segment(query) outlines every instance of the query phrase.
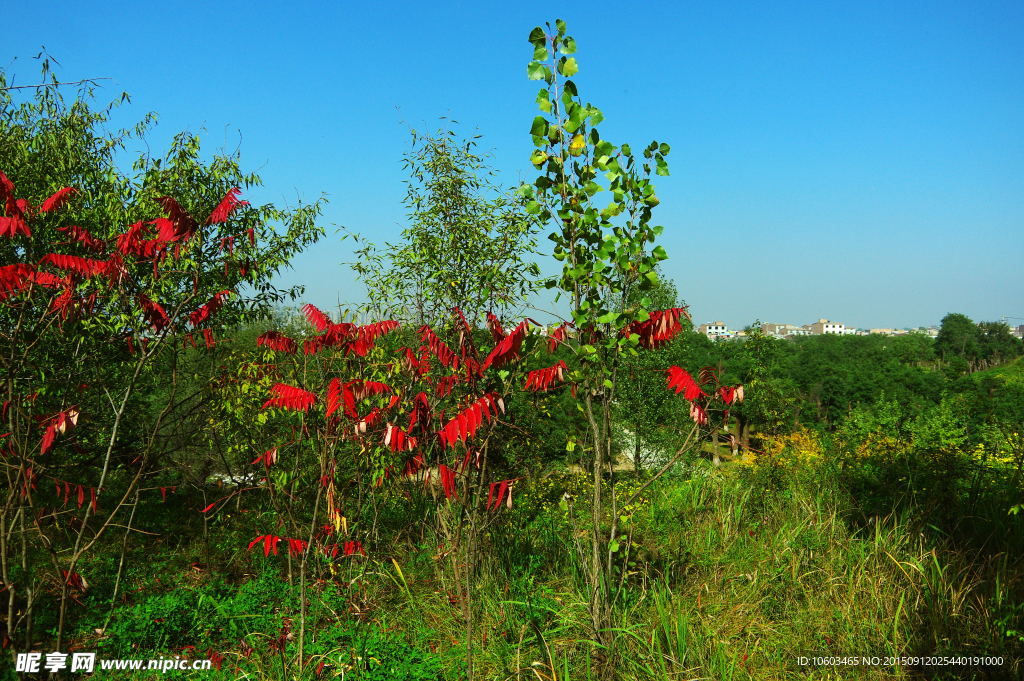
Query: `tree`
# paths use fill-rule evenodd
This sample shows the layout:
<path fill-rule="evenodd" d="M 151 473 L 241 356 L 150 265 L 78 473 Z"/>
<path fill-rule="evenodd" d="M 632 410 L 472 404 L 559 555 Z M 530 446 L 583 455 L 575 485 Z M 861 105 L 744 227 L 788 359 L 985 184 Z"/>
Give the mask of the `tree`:
<path fill-rule="evenodd" d="M 632 448 L 631 455 L 637 472 L 644 467 L 657 452 L 672 451 L 678 438 L 677 425 L 687 421 L 686 406 L 665 389 L 664 371 L 675 362 L 681 363 L 677 357 L 680 353 L 672 346 L 685 342 L 688 334 L 683 333 L 668 346 L 635 355 L 624 355 L 615 408 L 615 421 L 622 424 L 621 438 L 624 444 Z M 648 295 L 653 309 L 683 308 L 686 304 L 679 298 L 675 283 L 664 277 L 660 267 L 656 267 L 658 282 Z M 636 305 L 641 292 L 635 291 L 633 300 L 627 302 L 626 307 Z M 688 320 L 681 321 L 685 332 L 693 329 Z"/>
<path fill-rule="evenodd" d="M 604 650 L 603 672 L 614 674 L 615 638 L 612 615 L 624 581 L 616 578 L 617 554 L 630 552 L 628 541 L 620 541 L 619 523 L 623 510 L 707 433 L 706 426 L 742 396 L 742 391 L 721 384 L 718 371 L 705 366 L 696 379 L 678 367 L 668 368 L 669 386 L 686 395 L 694 423 L 673 459 L 628 500 L 617 498 L 612 460 L 613 429 L 612 410 L 624 357 L 663 346 L 682 331 L 681 319 L 690 319 L 684 308 L 653 310 L 649 293 L 657 284 L 656 264 L 668 257 L 663 247 L 647 248 L 664 229 L 651 223 L 653 208 L 659 205 L 651 175 L 668 176 L 669 144 L 651 142 L 637 158 L 627 143 L 618 147 L 601 138 L 596 128 L 605 118 L 598 108 L 582 101 L 572 78 L 578 71 L 575 40 L 566 34 L 566 23 L 558 19 L 555 30 L 536 27 L 529 36 L 534 56 L 527 69 L 529 79 L 545 81 L 535 99 L 542 113 L 534 118 L 531 133 L 535 148 L 530 160 L 541 175 L 520 190 L 528 202 L 526 209 L 552 228 L 553 255 L 564 264 L 561 274 L 545 283 L 569 298 L 572 319 L 560 328 L 559 339 L 574 348 L 581 368 L 570 375 L 588 423 L 592 447 L 591 520 L 589 557 L 577 543 L 580 561 L 588 566 L 587 581 L 590 593 L 590 614 L 595 642 Z M 595 195 L 607 190 L 612 200 L 604 210 L 595 206 Z M 602 488 L 606 466 L 610 482 L 610 496 L 605 500 Z M 597 180 L 601 172 L 607 180 L 607 189 Z"/>
<path fill-rule="evenodd" d="M 1021 340 L 1012 335 L 1009 325 L 1004 322 L 983 322 L 978 325 L 978 350 L 979 358 L 984 359 L 988 364 L 996 365 L 1015 358 L 1021 354 Z"/>
<path fill-rule="evenodd" d="M 533 279 L 540 274 L 537 265 L 527 260 L 536 250 L 536 220 L 524 211 L 525 201 L 513 192 L 506 191 L 492 180 L 496 172 L 487 164 L 487 155 L 481 156 L 473 152 L 480 135 L 460 142 L 452 131 L 444 127 L 436 133 L 422 135 L 412 130 L 412 146 L 405 156 L 404 168 L 410 172 L 404 204 L 409 210 L 410 227 L 403 231 L 400 244 L 387 244 L 383 252 L 357 235 L 352 235 L 364 244 L 356 253 L 359 259 L 351 264 L 366 287 L 371 301 L 363 308 L 376 317 L 395 317 L 431 327 L 449 319 L 453 308 L 459 307 L 473 326 L 482 322 L 486 312 L 505 319 L 523 306 L 533 291 Z"/>
<path fill-rule="evenodd" d="M 241 188 L 259 184 L 255 176 L 241 173 L 237 155 L 218 155 L 204 164 L 196 136 L 179 134 L 165 158 L 139 157 L 130 173 L 121 172 L 116 155 L 131 135 L 143 135 L 152 119 L 147 118 L 132 132 L 107 132 L 111 108 L 92 109 L 92 91 L 87 87 L 68 105 L 44 61 L 44 81 L 53 80 L 24 101 L 15 102 L 0 71 L 0 327 L 0 367 L 3 373 L 6 484 L 0 493 L 0 565 L 7 595 L 6 638 L 18 649 L 16 634 L 23 633 L 24 648 L 32 649 L 35 612 L 52 604 L 56 613 L 56 649 L 62 646 L 73 591 L 84 589 L 87 581 L 76 571 L 85 552 L 121 527 L 128 533 L 143 484 L 160 474 L 168 443 L 177 433 L 182 406 L 194 407 L 180 380 L 198 335 L 207 350 L 215 346 L 219 329 L 259 316 L 288 295 L 272 286 L 270 276 L 323 233 L 314 223 L 321 203 L 290 210 L 250 206 L 239 198 Z M 139 397 L 142 385 L 160 387 L 151 397 Z M 56 605 L 48 600 L 46 585 L 52 584 Z M 274 222 L 285 225 L 285 234 L 276 233 Z M 53 522 L 41 521 L 45 510 Z"/>
<path fill-rule="evenodd" d="M 955 356 L 963 358 L 969 361 L 977 357 L 978 347 L 978 328 L 972 320 L 965 315 L 957 313 L 949 313 L 942 319 L 940 329 L 934 344 L 935 353 L 945 361 Z"/>

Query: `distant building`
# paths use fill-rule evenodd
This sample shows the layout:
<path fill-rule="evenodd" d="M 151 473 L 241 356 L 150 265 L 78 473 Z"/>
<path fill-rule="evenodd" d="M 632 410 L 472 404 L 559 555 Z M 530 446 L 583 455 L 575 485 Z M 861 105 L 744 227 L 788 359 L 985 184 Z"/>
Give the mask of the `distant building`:
<path fill-rule="evenodd" d="M 763 323 L 761 328 L 763 333 L 771 335 L 778 335 L 783 336 L 791 334 L 794 331 L 801 328 L 791 324 Z"/>
<path fill-rule="evenodd" d="M 874 329 L 870 329 L 869 332 L 870 334 L 885 335 L 893 335 L 893 328 L 876 328 Z"/>
<path fill-rule="evenodd" d="M 723 336 L 727 335 L 728 331 L 727 327 L 723 321 L 717 321 L 713 323 L 700 325 L 698 332 L 707 336 L 710 338 L 713 337 Z"/>
<path fill-rule="evenodd" d="M 830 334 L 844 335 L 844 325 L 840 323 L 835 323 L 825 319 L 819 319 L 819 321 L 813 324 L 805 326 L 804 328 L 809 328 L 810 333 L 815 335 Z"/>

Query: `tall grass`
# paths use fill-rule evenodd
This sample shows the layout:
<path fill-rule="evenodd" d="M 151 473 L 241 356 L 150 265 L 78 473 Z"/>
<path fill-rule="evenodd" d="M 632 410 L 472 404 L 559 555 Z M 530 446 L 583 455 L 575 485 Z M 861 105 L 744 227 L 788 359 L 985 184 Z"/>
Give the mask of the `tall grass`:
<path fill-rule="evenodd" d="M 538 476 L 517 492 L 514 508 L 492 515 L 481 536 L 481 562 L 472 587 L 477 620 L 474 662 L 478 679 L 599 679 L 969 678 L 984 679 L 1022 678 L 1024 587 L 1021 576 L 1021 519 L 1006 512 L 1016 491 L 987 478 L 984 493 L 967 494 L 979 481 L 962 479 L 950 497 L 924 492 L 938 477 L 922 477 L 893 497 L 887 513 L 868 516 L 849 490 L 856 488 L 839 451 L 820 444 L 816 452 L 774 456 L 746 465 L 713 466 L 699 459 L 648 490 L 623 526 L 623 544 L 618 553 L 617 618 L 609 648 L 594 648 L 584 577 L 576 543 L 589 511 L 579 497 L 566 509 L 558 502 L 582 483 L 576 475 Z M 126 579 L 136 590 L 117 607 L 109 631 L 93 633 L 93 618 L 82 616 L 77 644 L 85 649 L 98 645 L 124 656 L 142 655 L 140 628 L 155 611 L 139 611 L 184 587 L 217 603 L 180 597 L 182 607 L 197 608 L 203 621 L 163 631 L 162 652 L 201 656 L 205 645 L 225 655 L 219 674 L 225 678 L 459 679 L 465 664 L 464 550 L 446 544 L 420 489 L 380 499 L 377 509 L 380 538 L 367 557 L 332 567 L 324 563 L 311 588 L 311 659 L 299 670 L 287 637 L 282 651 L 273 648 L 297 599 L 272 556 L 237 551 L 247 537 L 244 525 L 222 524 L 211 541 L 224 551 L 199 570 L 188 568 L 206 549 L 197 542 L 164 567 L 159 585 L 137 563 Z M 894 665 L 800 666 L 799 659 L 961 656 L 1002 658 L 1001 665 Z"/>

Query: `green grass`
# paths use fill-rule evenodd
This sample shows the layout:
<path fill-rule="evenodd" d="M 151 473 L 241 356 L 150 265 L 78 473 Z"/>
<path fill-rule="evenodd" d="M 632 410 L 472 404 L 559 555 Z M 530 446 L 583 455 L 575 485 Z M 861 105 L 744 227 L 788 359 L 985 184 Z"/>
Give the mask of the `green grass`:
<path fill-rule="evenodd" d="M 475 670 L 478 679 L 593 679 L 610 669 L 612 678 L 631 679 L 1021 678 L 1024 622 L 1021 539 L 1024 521 L 1005 512 L 1012 490 L 992 488 L 970 500 L 968 480 L 954 490 L 956 502 L 915 490 L 893 497 L 889 513 L 867 518 L 849 492 L 850 472 L 828 457 L 814 464 L 751 467 L 695 461 L 688 471 L 652 486 L 623 528 L 629 545 L 617 554 L 623 582 L 610 647 L 593 645 L 582 569 L 573 546 L 574 524 L 557 502 L 566 490 L 577 494 L 575 527 L 586 527 L 587 510 L 579 476 L 539 476 L 517 491 L 514 508 L 494 513 L 481 538 L 479 569 L 473 580 Z M 252 533 L 245 514 L 237 513 L 213 523 L 209 563 L 200 533 L 162 546 L 129 541 L 129 566 L 111 614 L 111 594 L 118 556 L 98 554 L 81 569 L 93 584 L 73 610 L 76 650 L 99 650 L 101 658 L 223 655 L 220 671 L 196 672 L 209 678 L 318 678 L 432 680 L 465 678 L 465 556 L 461 547 L 452 548 L 442 516 L 420 489 L 409 495 L 383 493 L 378 505 L 380 541 L 366 543 L 369 557 L 317 563 L 310 576 L 305 668 L 297 667 L 298 580 L 288 578 L 286 557 L 245 550 Z M 948 667 L 870 666 L 800 667 L 799 657 L 907 657 L 935 655 L 1002 656 L 1002 666 Z M 972 517 L 950 525 L 950 520 L 971 503 Z M 940 514 L 935 501 L 958 504 Z"/>

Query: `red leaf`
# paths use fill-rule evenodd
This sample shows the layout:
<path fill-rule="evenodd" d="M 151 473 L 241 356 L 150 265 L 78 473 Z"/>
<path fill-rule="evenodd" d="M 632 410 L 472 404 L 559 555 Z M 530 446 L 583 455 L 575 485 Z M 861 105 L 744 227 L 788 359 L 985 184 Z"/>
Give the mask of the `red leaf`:
<path fill-rule="evenodd" d="M 425 325 L 420 329 L 421 337 L 421 342 L 425 343 L 429 349 L 442 364 L 453 371 L 456 371 L 458 367 L 458 358 L 455 354 L 434 332 L 429 326 Z"/>
<path fill-rule="evenodd" d="M 392 424 L 387 425 L 384 441 L 384 446 L 389 446 L 392 452 L 397 452 L 403 449 L 407 449 L 411 451 L 415 445 L 415 438 L 407 438 L 406 433 L 398 427 Z"/>
<path fill-rule="evenodd" d="M 511 508 L 512 499 L 511 488 L 514 482 L 522 478 L 517 478 L 491 483 L 487 505 L 487 510 L 497 510 L 504 499 L 508 508 Z M 495 487 L 498 487 L 497 495 L 495 495 Z"/>
<path fill-rule="evenodd" d="M 162 502 L 166 502 L 166 487 L 161 487 Z"/>
<path fill-rule="evenodd" d="M 339 397 L 341 386 L 340 378 L 333 378 L 329 385 L 327 396 L 327 408 L 326 417 L 330 417 L 332 413 L 336 410 L 339 405 Z"/>
<path fill-rule="evenodd" d="M 318 332 L 322 332 L 332 325 L 330 318 L 312 304 L 306 304 L 302 310 L 309 322 L 316 328 Z"/>
<path fill-rule="evenodd" d="M 568 323 L 563 323 L 554 330 L 551 334 L 548 341 L 548 353 L 554 353 L 558 345 L 566 339 L 568 334 L 568 330 L 570 326 Z"/>
<path fill-rule="evenodd" d="M 265 346 L 277 352 L 282 352 L 290 354 L 294 354 L 297 350 L 297 345 L 295 341 L 276 331 L 269 331 L 257 337 L 257 346 Z"/>
<path fill-rule="evenodd" d="M 0 203 L 5 204 L 14 200 L 14 193 L 15 189 L 13 184 L 5 174 L 0 170 Z"/>
<path fill-rule="evenodd" d="M 677 366 L 671 366 L 666 373 L 668 382 L 667 389 L 671 389 L 675 388 L 677 394 L 685 390 L 684 398 L 691 401 L 700 396 L 708 397 L 699 387 L 689 373 Z"/>
<path fill-rule="evenodd" d="M 232 293 L 228 289 L 212 296 L 210 300 L 190 315 L 190 323 L 194 328 L 208 319 L 214 314 L 223 306 L 223 301 Z"/>
<path fill-rule="evenodd" d="M 490 422 L 490 411 L 489 407 L 494 406 L 496 415 L 499 407 L 504 411 L 504 407 L 500 397 L 494 393 L 487 393 L 448 422 L 438 433 L 442 446 L 454 447 L 456 440 L 461 439 L 464 444 L 466 439 L 474 437 L 477 428 L 482 422 L 481 411 Z"/>
<path fill-rule="evenodd" d="M 498 318 L 489 311 L 486 316 L 488 325 L 491 331 L 493 342 L 498 343 L 504 339 L 506 335 Z"/>
<path fill-rule="evenodd" d="M 491 366 L 497 369 L 519 359 L 522 343 L 529 329 L 529 320 L 524 320 L 499 343 L 494 348 L 484 361 L 481 367 L 484 371 Z"/>
<path fill-rule="evenodd" d="M 399 322 L 392 320 L 386 320 L 376 323 L 359 327 L 358 332 L 359 337 L 369 341 L 373 341 L 381 335 L 385 335 L 396 329 L 400 328 Z"/>
<path fill-rule="evenodd" d="M 45 431 L 43 435 L 40 455 L 46 454 L 49 451 L 56 436 L 56 428 L 51 425 Z"/>
<path fill-rule="evenodd" d="M 107 269 L 107 262 L 102 260 L 88 259 L 76 256 L 59 254 L 47 254 L 40 260 L 39 265 L 49 263 L 53 264 L 56 268 L 77 273 L 82 276 L 87 277 L 99 276 L 105 274 Z"/>
<path fill-rule="evenodd" d="M 155 332 L 159 332 L 169 324 L 169 320 L 165 311 L 159 304 L 151 300 L 144 294 L 139 294 L 139 304 L 147 321 L 153 326 Z"/>
<path fill-rule="evenodd" d="M 402 357 L 402 368 L 406 371 L 419 373 L 421 367 L 420 362 L 410 348 L 404 347 L 398 352 Z"/>
<path fill-rule="evenodd" d="M 557 364 L 550 367 L 529 372 L 525 389 L 535 391 L 547 391 L 549 386 L 557 376 L 559 381 L 563 381 L 565 373 L 568 369 L 564 361 L 559 361 Z"/>
<path fill-rule="evenodd" d="M 420 392 L 413 401 L 413 410 L 410 414 L 410 418 L 409 425 L 406 431 L 408 435 L 412 434 L 413 427 L 419 422 L 421 431 L 425 433 L 429 428 L 432 418 L 432 413 L 427 396 L 424 392 Z"/>
<path fill-rule="evenodd" d="M 281 383 L 276 383 L 271 390 L 272 396 L 263 406 L 262 409 L 269 407 L 281 408 L 288 410 L 295 410 L 306 411 L 316 402 L 316 396 L 312 393 L 296 387 L 286 385 Z"/>
<path fill-rule="evenodd" d="M 103 254 L 106 250 L 106 242 L 95 238 L 86 230 L 75 225 L 58 228 L 58 231 L 66 232 L 69 238 L 74 242 L 81 243 L 85 248 L 98 254 Z"/>
<path fill-rule="evenodd" d="M 46 213 L 57 209 L 64 205 L 71 195 L 78 191 L 74 188 L 70 187 L 61 189 L 56 192 L 44 201 L 36 210 L 40 213 Z"/>
<path fill-rule="evenodd" d="M 78 507 L 81 508 L 84 502 L 84 489 L 80 484 L 78 487 Z"/>
<path fill-rule="evenodd" d="M 388 392 L 394 392 L 391 387 L 381 382 L 355 380 L 345 384 L 350 387 L 353 397 L 357 400 L 362 400 Z"/>
<path fill-rule="evenodd" d="M 620 336 L 628 337 L 633 334 L 639 335 L 639 346 L 648 349 L 656 349 L 666 344 L 683 331 L 680 321 L 682 316 L 691 319 L 685 308 L 672 308 L 661 311 L 653 311 L 649 313 L 649 319 L 643 322 L 635 321 L 625 326 L 620 332 Z"/>
<path fill-rule="evenodd" d="M 458 377 L 457 373 L 452 375 L 443 377 L 438 380 L 435 391 L 435 395 L 440 398 L 450 395 L 452 389 L 458 382 Z"/>
<path fill-rule="evenodd" d="M 97 497 L 96 492 L 94 488 L 90 488 L 90 493 L 92 510 L 94 514 L 97 512 Z"/>
<path fill-rule="evenodd" d="M 455 489 L 455 478 L 456 474 L 454 470 L 448 468 L 444 463 L 439 466 L 439 472 L 441 479 L 444 492 L 447 499 L 449 499 L 453 496 L 457 496 Z"/>
<path fill-rule="evenodd" d="M 0 236 L 6 236 L 11 239 L 20 232 L 27 237 L 31 237 L 31 233 L 26 223 L 22 217 L 17 215 L 10 217 L 0 217 Z"/>
<path fill-rule="evenodd" d="M 209 505 L 205 508 L 200 511 L 202 513 L 206 513 L 210 511 L 220 500 L 217 500 Z"/>
<path fill-rule="evenodd" d="M 274 447 L 259 456 L 251 462 L 251 466 L 262 461 L 266 467 L 277 462 L 277 454 L 278 448 Z"/>
<path fill-rule="evenodd" d="M 216 224 L 225 222 L 231 213 L 240 206 L 245 205 L 249 205 L 247 201 L 239 201 L 238 196 L 242 191 L 238 188 L 234 188 L 229 190 L 217 207 L 213 211 L 207 220 L 207 224 Z"/>
<path fill-rule="evenodd" d="M 25 289 L 34 282 L 38 274 L 32 266 L 21 264 L 20 263 L 0 267 L 0 298 L 5 298 L 11 294 Z"/>
<path fill-rule="evenodd" d="M 351 389 L 350 384 L 346 383 L 343 387 L 343 398 L 345 406 L 345 413 L 349 416 L 354 419 L 358 418 L 358 413 L 356 410 L 354 396 Z"/>
<path fill-rule="evenodd" d="M 188 241 L 194 233 L 198 227 L 198 223 L 172 197 L 167 196 L 157 199 L 161 206 L 173 224 L 172 237 L 171 241 Z"/>

